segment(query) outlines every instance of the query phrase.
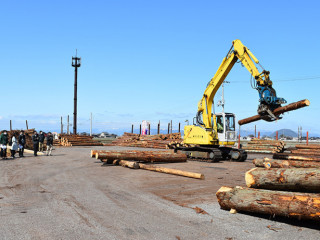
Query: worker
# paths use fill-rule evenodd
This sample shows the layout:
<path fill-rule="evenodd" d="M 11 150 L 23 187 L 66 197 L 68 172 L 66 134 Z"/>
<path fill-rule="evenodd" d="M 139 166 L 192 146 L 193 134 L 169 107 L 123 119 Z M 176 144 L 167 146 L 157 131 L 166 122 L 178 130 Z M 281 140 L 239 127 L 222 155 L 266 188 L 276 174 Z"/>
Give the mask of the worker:
<path fill-rule="evenodd" d="M 24 157 L 23 155 L 26 142 L 25 138 L 24 131 L 21 131 L 19 137 L 18 144 L 19 142 L 19 157 Z"/>
<path fill-rule="evenodd" d="M 39 146 L 39 136 L 37 132 L 38 131 L 34 131 L 34 135 L 32 137 L 34 152 L 34 156 L 37 156 L 37 154 Z"/>
<path fill-rule="evenodd" d="M 7 148 L 8 140 L 7 131 L 5 130 L 4 129 L 0 136 L 0 141 L 1 151 L 1 155 L 2 159 L 7 159 Z"/>
<path fill-rule="evenodd" d="M 15 154 L 18 149 L 18 141 L 16 137 L 16 134 L 13 134 L 11 141 L 12 142 L 11 151 L 11 157 L 14 158 L 15 158 Z"/>
<path fill-rule="evenodd" d="M 46 154 L 47 156 L 51 156 L 52 155 L 53 143 L 53 136 L 51 132 L 49 132 L 47 136 L 47 147 Z"/>
<path fill-rule="evenodd" d="M 43 132 L 41 131 L 40 130 L 39 139 L 39 151 L 42 152 L 43 152 L 43 145 L 45 138 L 45 136 Z"/>
<path fill-rule="evenodd" d="M 220 116 L 218 119 L 217 117 L 217 131 L 220 133 L 224 132 L 223 131 L 223 125 L 221 121 L 221 120 Z"/>

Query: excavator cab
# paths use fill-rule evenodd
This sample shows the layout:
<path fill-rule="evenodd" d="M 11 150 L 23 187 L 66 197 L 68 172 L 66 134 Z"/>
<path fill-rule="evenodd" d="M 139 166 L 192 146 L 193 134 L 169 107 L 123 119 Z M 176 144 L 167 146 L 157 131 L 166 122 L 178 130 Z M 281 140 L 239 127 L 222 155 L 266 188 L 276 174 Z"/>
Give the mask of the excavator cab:
<path fill-rule="evenodd" d="M 215 114 L 216 120 L 218 137 L 219 141 L 219 145 L 234 145 L 234 144 L 236 141 L 235 121 L 235 115 L 232 113 L 217 113 L 219 114 Z"/>

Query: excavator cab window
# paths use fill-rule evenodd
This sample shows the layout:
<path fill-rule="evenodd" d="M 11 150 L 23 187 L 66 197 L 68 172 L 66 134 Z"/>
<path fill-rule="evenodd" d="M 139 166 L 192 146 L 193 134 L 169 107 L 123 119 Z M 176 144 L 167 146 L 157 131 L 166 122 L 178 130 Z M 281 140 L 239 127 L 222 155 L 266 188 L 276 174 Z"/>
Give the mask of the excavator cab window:
<path fill-rule="evenodd" d="M 226 126 L 226 131 L 235 131 L 235 122 L 234 115 L 227 115 L 225 116 L 226 120 L 226 124 L 225 122 Z"/>
<path fill-rule="evenodd" d="M 216 120 L 217 124 L 217 129 L 218 133 L 223 133 L 224 128 L 223 123 L 223 116 L 217 116 Z"/>

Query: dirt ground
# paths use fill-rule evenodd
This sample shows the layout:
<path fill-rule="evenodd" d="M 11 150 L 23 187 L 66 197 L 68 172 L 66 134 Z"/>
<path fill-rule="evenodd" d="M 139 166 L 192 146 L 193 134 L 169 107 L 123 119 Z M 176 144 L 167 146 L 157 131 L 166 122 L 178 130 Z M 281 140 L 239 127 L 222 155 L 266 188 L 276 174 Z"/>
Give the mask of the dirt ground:
<path fill-rule="evenodd" d="M 57 148 L 54 152 L 54 156 L 42 156 L 34 157 L 29 154 L 24 158 L 0 161 L 0 239 L 279 239 L 319 239 L 318 224 L 307 222 L 289 221 L 282 219 L 275 221 L 267 216 L 254 216 L 243 214 L 231 214 L 220 209 L 216 199 L 215 193 L 222 185 L 233 186 L 237 185 L 245 186 L 244 177 L 245 172 L 253 167 L 252 158 L 263 156 L 249 154 L 249 160 L 243 163 L 229 162 L 211 163 L 190 161 L 186 163 L 161 164 L 161 166 L 202 173 L 205 175 L 205 181 L 143 170 L 136 170 L 110 165 L 103 166 L 101 162 L 89 157 L 92 147 L 73 147 L 71 148 Z M 203 209 L 209 214 L 196 214 L 195 207 Z M 129 149 L 118 147 L 94 147 L 94 149 Z"/>

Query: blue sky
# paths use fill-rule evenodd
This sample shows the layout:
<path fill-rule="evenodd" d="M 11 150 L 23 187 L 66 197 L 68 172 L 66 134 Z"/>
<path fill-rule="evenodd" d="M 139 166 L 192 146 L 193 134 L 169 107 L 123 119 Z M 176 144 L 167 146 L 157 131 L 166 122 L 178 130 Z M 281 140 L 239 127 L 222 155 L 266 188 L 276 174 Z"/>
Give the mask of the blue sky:
<path fill-rule="evenodd" d="M 0 116 L 0 128 L 9 128 L 9 119 L 13 119 L 13 128 L 24 128 L 27 118 L 31 127 L 47 130 L 60 129 L 60 116 L 73 115 L 73 84 L 74 70 L 71 66 L 71 58 L 77 48 L 82 61 L 78 79 L 78 129 L 88 131 L 90 126 L 90 111 L 94 117 L 93 125 L 96 130 L 130 129 L 133 122 L 136 126 L 143 120 L 149 120 L 154 126 L 160 119 L 164 128 L 172 118 L 175 128 L 178 122 L 184 123 L 186 119 L 192 120 L 207 83 L 216 71 L 234 39 L 239 39 L 253 52 L 265 69 L 271 71 L 270 75 L 279 96 L 285 98 L 289 103 L 307 98 L 311 101 L 310 107 L 286 114 L 282 120 L 272 123 L 256 122 L 258 129 L 271 130 L 290 127 L 294 130 L 301 126 L 312 133 L 320 134 L 319 117 L 320 106 L 319 37 L 320 39 L 318 12 L 320 5 L 318 1 L 196 1 L 1 1 L 0 6 L 1 34 L 0 43 L 0 75 L 3 104 Z M 236 113 L 238 120 L 255 114 L 258 104 L 258 93 L 250 87 L 250 73 L 240 64 L 236 64 L 227 78 L 230 83 L 225 87 L 226 111 Z M 253 129 L 255 124 L 250 124 L 242 128 L 248 130 Z M 216 102 L 221 96 L 220 90 L 216 96 Z M 222 110 L 216 106 L 216 111 Z"/>

